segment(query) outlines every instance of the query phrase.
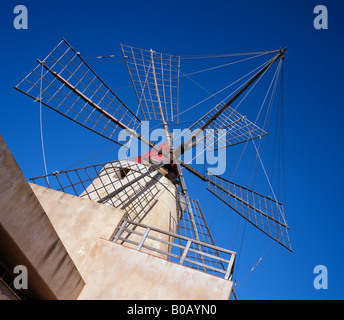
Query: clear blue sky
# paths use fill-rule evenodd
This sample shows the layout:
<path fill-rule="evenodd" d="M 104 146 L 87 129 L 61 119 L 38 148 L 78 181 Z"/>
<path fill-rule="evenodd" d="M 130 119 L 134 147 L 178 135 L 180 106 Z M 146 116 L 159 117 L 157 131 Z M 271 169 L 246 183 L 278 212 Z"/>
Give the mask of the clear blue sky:
<path fill-rule="evenodd" d="M 343 161 L 343 62 L 344 4 L 340 1 L 269 1 L 265 0 L 221 1 L 207 0 L 175 1 L 104 1 L 64 1 L 1 1 L 0 26 L 2 38 L 0 55 L 1 71 L 0 85 L 1 95 L 0 131 L 27 178 L 44 174 L 40 136 L 38 106 L 12 88 L 36 65 L 35 59 L 42 58 L 64 37 L 79 51 L 98 54 L 120 53 L 120 43 L 167 52 L 194 52 L 198 53 L 267 50 L 288 46 L 285 64 L 285 133 L 287 208 L 287 216 L 294 253 L 290 253 L 277 244 L 273 245 L 255 270 L 246 277 L 251 268 L 270 246 L 271 240 L 247 224 L 238 268 L 237 282 L 244 280 L 237 291 L 238 299 L 343 299 L 344 242 L 343 229 L 344 220 L 342 199 Z M 48 171 L 60 170 L 111 147 L 112 143 L 64 119 L 44 108 L 44 134 Z M 211 228 L 220 247 L 231 248 L 239 217 L 223 205 Z M 198 189 L 198 181 L 190 179 L 189 186 L 191 197 L 200 199 L 202 207 L 211 220 L 220 203 L 211 196 Z M 113 89 L 130 83 L 126 74 L 117 74 L 111 64 L 92 65 Z M 18 4 L 26 5 L 29 12 L 29 30 L 15 30 L 13 26 L 13 7 Z M 319 4 L 327 5 L 329 15 L 329 30 L 315 30 L 313 26 L 313 8 Z M 313 286 L 313 270 L 316 265 L 325 265 L 328 270 L 328 290 L 315 290 Z M 112 160 L 116 155 L 114 151 L 95 159 L 95 163 Z M 241 240 L 243 222 L 239 231 Z"/>

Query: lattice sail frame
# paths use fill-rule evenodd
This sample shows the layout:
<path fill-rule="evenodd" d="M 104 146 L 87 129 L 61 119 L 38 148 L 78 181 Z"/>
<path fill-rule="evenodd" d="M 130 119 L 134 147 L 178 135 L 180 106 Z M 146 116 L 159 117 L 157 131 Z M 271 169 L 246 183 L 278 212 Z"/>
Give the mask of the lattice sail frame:
<path fill-rule="evenodd" d="M 51 52 L 43 61 L 39 62 L 35 69 L 26 76 L 15 88 L 30 97 L 36 102 L 40 102 L 48 107 L 94 132 L 122 146 L 118 141 L 118 137 L 122 128 L 116 123 L 112 121 L 97 109 L 90 103 L 93 103 L 105 111 L 109 116 L 118 120 L 131 129 L 136 130 L 140 124 L 140 120 L 99 77 L 83 59 L 80 54 L 67 41 L 63 39 Z M 58 75 L 64 79 L 86 98 L 84 99 L 72 89 L 68 87 L 58 79 Z M 54 71 L 57 75 L 53 74 Z"/>
<path fill-rule="evenodd" d="M 129 182 L 147 172 L 149 168 L 144 165 L 130 161 L 117 161 L 68 170 L 30 179 L 34 183 L 59 191 L 90 200 L 94 202 L 100 202 L 101 199 L 124 186 Z M 157 197 L 160 192 L 154 179 L 155 172 L 139 181 L 132 184 L 116 195 L 106 201 L 101 203 L 125 210 L 131 220 L 140 222 L 140 219 L 151 210 L 157 201 Z"/>
<path fill-rule="evenodd" d="M 192 219 L 184 196 L 178 193 L 178 201 L 180 204 L 180 209 L 182 214 L 179 221 L 178 230 L 178 234 L 189 238 L 196 239 L 198 237 L 198 241 L 216 246 L 198 200 L 190 199 L 193 219 L 194 218 L 197 231 L 197 237 L 191 220 Z M 209 248 L 210 247 L 201 246 L 197 249 L 197 245 L 193 243 L 190 247 L 190 250 L 186 256 L 186 265 L 196 269 L 217 275 L 216 269 L 224 271 L 226 266 L 219 260 L 211 257 L 217 257 L 221 258 L 220 254 L 217 250 Z M 200 249 L 206 254 L 202 256 L 196 253 Z M 208 269 L 204 265 L 209 265 L 215 268 L 215 271 Z"/>
<path fill-rule="evenodd" d="M 279 54 L 272 59 L 270 59 L 263 64 L 262 65 L 236 81 L 237 82 L 245 78 L 254 71 L 261 69 L 251 78 L 247 80 L 230 95 L 226 99 L 230 99 L 226 104 L 223 100 L 194 123 L 189 129 L 190 131 L 195 132 L 195 136 L 202 135 L 205 130 L 210 130 L 213 132 L 214 140 L 207 145 L 207 149 L 214 150 L 231 146 L 261 137 L 267 134 L 265 130 L 261 128 L 236 111 L 241 102 L 233 109 L 230 105 L 255 81 L 259 81 L 264 76 L 266 71 L 277 59 L 283 53 L 279 50 Z M 193 147 L 198 144 L 203 142 L 204 136 L 186 144 L 184 147 L 189 148 Z"/>
<path fill-rule="evenodd" d="M 289 250 L 292 251 L 288 233 L 289 228 L 286 222 L 283 204 L 249 189 L 241 186 L 223 178 L 215 175 L 209 175 L 209 183 L 207 189 L 209 191 L 248 221 L 273 239 Z"/>
<path fill-rule="evenodd" d="M 207 130 L 213 133 L 214 139 L 206 146 L 210 150 L 215 150 L 235 145 L 241 143 L 267 135 L 267 132 L 259 127 L 254 123 L 249 120 L 234 109 L 229 106 L 226 110 L 219 115 L 207 128 L 205 132 L 207 136 Z M 190 127 L 190 131 L 195 131 L 208 121 L 224 104 L 223 102 L 212 109 Z M 196 142 L 197 144 L 204 139 L 198 139 Z"/>
<path fill-rule="evenodd" d="M 180 57 L 159 53 L 152 50 L 145 50 L 123 45 L 121 45 L 124 58 L 126 62 L 133 86 L 145 120 L 162 120 L 159 108 L 159 103 L 161 104 L 164 120 L 168 122 L 178 122 L 178 106 L 179 84 Z"/>

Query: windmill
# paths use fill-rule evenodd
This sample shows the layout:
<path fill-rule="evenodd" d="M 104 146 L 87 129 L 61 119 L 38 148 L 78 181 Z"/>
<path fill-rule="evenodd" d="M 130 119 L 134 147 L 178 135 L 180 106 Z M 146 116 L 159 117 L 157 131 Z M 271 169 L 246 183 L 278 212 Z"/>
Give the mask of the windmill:
<path fill-rule="evenodd" d="M 267 196 L 233 182 L 218 175 L 202 173 L 180 159 L 184 154 L 202 144 L 209 134 L 204 135 L 205 130 L 212 128 L 213 141 L 210 147 L 214 149 L 228 147 L 263 137 L 268 133 L 231 107 L 238 99 L 247 93 L 272 66 L 283 61 L 286 49 L 270 51 L 274 56 L 257 69 L 252 71 L 242 85 L 231 94 L 230 98 L 217 104 L 191 125 L 193 135 L 176 147 L 169 124 L 180 120 L 179 101 L 180 57 L 132 47 L 120 45 L 143 117 L 141 120 L 97 74 L 84 59 L 64 38 L 43 60 L 37 60 L 38 64 L 15 88 L 40 104 L 44 105 L 73 121 L 122 147 L 127 146 L 118 139 L 123 132 L 132 139 L 136 139 L 148 147 L 149 152 L 130 160 L 121 160 L 53 173 L 30 179 L 35 183 L 96 202 L 125 210 L 127 215 L 120 227 L 114 234 L 113 241 L 135 246 L 140 250 L 153 251 L 162 258 L 174 260 L 202 271 L 224 275 L 227 280 L 232 277 L 235 253 L 229 250 L 220 250 L 216 245 L 199 202 L 190 198 L 183 171 L 186 170 L 202 181 L 209 192 L 265 234 L 290 251 L 291 247 L 283 205 L 273 196 Z M 166 143 L 158 145 L 137 130 L 144 121 L 159 121 L 164 131 Z M 229 259 L 222 258 L 221 253 L 229 253 Z M 168 207 L 158 207 L 162 202 L 168 202 Z M 218 133 L 225 131 L 225 140 Z"/>

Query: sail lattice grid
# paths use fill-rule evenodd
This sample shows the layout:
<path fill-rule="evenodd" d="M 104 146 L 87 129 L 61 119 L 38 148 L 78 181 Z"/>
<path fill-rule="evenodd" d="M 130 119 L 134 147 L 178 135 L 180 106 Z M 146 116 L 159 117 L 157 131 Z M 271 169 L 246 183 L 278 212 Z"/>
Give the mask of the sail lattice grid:
<path fill-rule="evenodd" d="M 178 229 L 178 234 L 192 239 L 196 239 L 205 244 L 209 244 L 215 246 L 214 240 L 212 236 L 209 228 L 198 200 L 190 199 L 192 213 L 190 213 L 184 197 L 179 195 L 180 202 L 182 207 L 182 215 L 180 218 Z M 221 261 L 221 257 L 218 250 L 200 244 L 192 243 L 185 259 L 186 265 L 199 270 L 214 274 L 218 274 L 217 270 L 225 270 L 225 265 Z M 185 245 L 181 239 L 178 239 L 179 243 Z M 212 266 L 211 270 L 205 266 Z M 195 226 L 193 226 L 193 221 L 194 219 Z M 201 251 L 204 254 L 200 254 Z"/>
<path fill-rule="evenodd" d="M 35 69 L 26 76 L 15 88 L 33 99 L 37 103 L 41 103 L 85 127 L 122 146 L 118 141 L 118 137 L 122 128 L 112 119 L 116 119 L 129 128 L 135 130 L 140 125 L 140 121 L 135 115 L 118 97 L 99 77 L 82 58 L 80 54 L 73 49 L 65 40 L 62 40 L 43 61 L 39 62 Z"/>
<path fill-rule="evenodd" d="M 207 148 L 210 150 L 217 150 L 217 149 L 231 146 L 251 140 L 265 135 L 268 133 L 256 125 L 231 107 L 227 107 L 223 112 L 212 121 L 205 131 L 205 136 L 209 135 L 206 130 L 210 130 L 210 136 L 214 138 L 208 143 Z M 190 127 L 190 130 L 195 130 L 200 128 L 211 119 L 224 104 L 223 102 L 212 109 Z M 201 138 L 197 141 L 202 141 L 205 139 Z"/>
<path fill-rule="evenodd" d="M 150 51 L 122 45 L 122 50 L 135 91 L 145 120 L 162 120 L 160 106 L 165 121 L 174 122 L 178 122 L 178 105 L 179 83 L 180 57 L 160 53 L 150 50 Z"/>
<path fill-rule="evenodd" d="M 207 189 L 231 208 L 259 229 L 286 248 L 291 250 L 291 244 L 289 238 L 288 231 L 289 227 L 287 226 L 285 216 L 283 204 L 273 199 L 241 186 L 223 178 L 215 175 L 209 175 L 209 183 Z"/>

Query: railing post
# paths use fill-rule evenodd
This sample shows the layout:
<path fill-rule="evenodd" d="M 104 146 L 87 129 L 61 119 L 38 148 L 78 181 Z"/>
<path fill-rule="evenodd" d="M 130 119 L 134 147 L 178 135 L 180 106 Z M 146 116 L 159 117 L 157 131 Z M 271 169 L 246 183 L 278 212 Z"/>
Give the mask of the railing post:
<path fill-rule="evenodd" d="M 124 220 L 120 228 L 114 238 L 113 241 L 114 242 L 116 243 L 118 240 L 124 229 L 126 225 L 127 221 Z"/>
<path fill-rule="evenodd" d="M 150 230 L 150 228 L 148 227 L 143 235 L 141 240 L 139 244 L 138 245 L 137 250 L 140 250 L 145 241 L 148 234 Z"/>
<path fill-rule="evenodd" d="M 206 273 L 210 270 L 224 274 L 224 279 L 232 281 L 235 258 L 236 258 L 236 253 L 230 250 L 222 249 L 211 244 L 205 243 L 186 237 L 169 232 L 130 220 L 124 218 L 120 227 L 113 239 L 114 243 L 118 241 L 126 228 L 129 233 L 134 232 L 135 234 L 142 235 L 139 241 L 133 241 L 122 236 L 122 242 L 128 241 L 130 243 L 135 243 L 138 251 L 140 251 L 144 245 L 147 237 L 153 241 L 159 241 L 173 246 L 174 244 L 159 238 L 153 235 L 149 236 L 150 231 L 152 231 L 178 238 L 184 242 L 185 246 L 182 245 L 182 241 L 177 247 L 181 248 L 180 256 L 152 247 L 147 246 L 149 250 L 155 251 L 165 255 L 179 259 L 179 264 L 183 265 L 190 250 L 196 253 L 217 261 L 228 263 L 227 269 L 214 267 L 213 266 L 211 260 L 209 264 L 199 264 L 196 256 L 195 264 L 202 266 Z M 226 259 L 208 252 L 198 251 L 195 247 L 191 248 L 191 243 L 209 248 L 215 250 L 216 252 L 220 251 L 231 256 L 227 259 Z M 131 226 L 136 226 L 145 231 L 141 233 L 137 231 L 131 230 Z M 194 261 L 195 257 L 190 257 L 190 261 Z"/>
<path fill-rule="evenodd" d="M 225 279 L 228 280 L 229 280 L 233 266 L 235 257 L 235 254 L 231 254 L 231 256 L 230 260 L 228 264 L 227 270 L 225 275 Z"/>
<path fill-rule="evenodd" d="M 188 240 L 187 244 L 185 248 L 182 256 L 180 260 L 180 264 L 183 264 L 189 249 L 191 244 L 191 240 Z"/>

